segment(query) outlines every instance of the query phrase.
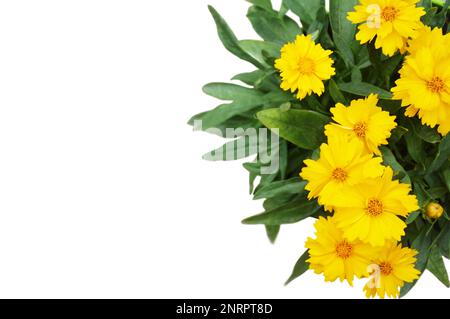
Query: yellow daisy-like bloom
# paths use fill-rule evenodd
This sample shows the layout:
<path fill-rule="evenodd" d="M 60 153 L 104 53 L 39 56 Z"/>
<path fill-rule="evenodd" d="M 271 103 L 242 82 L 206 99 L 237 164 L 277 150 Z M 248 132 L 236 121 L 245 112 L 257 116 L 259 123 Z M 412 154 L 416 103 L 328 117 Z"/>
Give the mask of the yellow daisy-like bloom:
<path fill-rule="evenodd" d="M 297 98 L 301 100 L 314 92 L 318 95 L 322 95 L 325 89 L 323 81 L 331 78 L 335 73 L 335 68 L 332 66 L 334 62 L 330 57 L 332 51 L 323 49 L 321 45 L 314 42 L 311 35 L 305 36 L 300 34 L 293 43 L 289 43 L 283 46 L 281 50 L 281 57 L 275 61 L 275 66 L 281 73 L 282 82 L 280 87 L 286 91 L 297 92 Z"/>
<path fill-rule="evenodd" d="M 305 245 L 309 250 L 310 257 L 307 261 L 310 265 L 310 269 L 314 270 L 317 274 L 323 273 L 326 281 L 334 281 L 339 278 L 342 281 L 347 280 L 350 285 L 353 285 L 353 280 L 355 276 L 360 278 L 369 276 L 368 267 L 371 263 L 371 258 L 373 254 L 373 250 L 371 246 L 358 241 L 349 241 L 344 238 L 341 230 L 339 230 L 331 217 L 327 218 L 320 217 L 315 224 L 316 234 L 316 239 L 308 238 Z"/>
<path fill-rule="evenodd" d="M 335 198 L 335 213 L 334 217 L 337 224 L 343 230 L 345 237 L 352 241 L 358 239 L 375 246 L 383 246 L 386 241 L 394 240 L 398 242 L 405 233 L 406 223 L 398 217 L 407 217 L 411 211 L 415 211 L 419 209 L 417 198 L 413 195 L 409 195 L 411 189 L 410 185 L 401 183 L 397 180 L 393 180 L 393 170 L 387 166 L 382 177 L 376 179 L 372 182 L 365 183 L 353 188 L 353 194 L 349 195 L 345 198 Z"/>
<path fill-rule="evenodd" d="M 310 199 L 318 197 L 319 204 L 327 206 L 334 207 L 336 198 L 340 198 L 344 201 L 348 197 L 349 191 L 356 185 L 368 179 L 378 177 L 382 175 L 385 167 L 381 165 L 382 159 L 366 152 L 362 144 L 356 140 L 349 140 L 345 134 L 337 134 L 329 137 L 329 144 L 322 144 L 320 148 L 320 158 L 317 160 L 308 159 L 304 161 L 305 165 L 300 174 L 303 179 L 309 181 L 305 188 L 309 191 L 308 198 Z"/>
<path fill-rule="evenodd" d="M 378 256 L 373 260 L 373 264 L 370 266 L 371 270 L 371 278 L 364 288 L 367 297 L 374 297 L 377 295 L 381 298 L 385 298 L 385 295 L 392 298 L 398 298 L 400 289 L 404 284 L 406 282 L 410 283 L 417 279 L 421 272 L 414 268 L 416 260 L 417 251 L 409 248 L 403 248 L 395 242 L 390 242 L 378 252 Z"/>
<path fill-rule="evenodd" d="M 432 29 L 428 26 L 423 26 L 418 32 L 416 37 L 415 37 L 408 42 L 407 52 L 413 54 L 417 53 L 421 48 L 425 47 L 429 47 L 446 48 L 450 47 L 450 34 L 444 35 L 442 28 L 436 28 Z"/>
<path fill-rule="evenodd" d="M 404 51 L 408 39 L 416 35 L 416 30 L 420 29 L 423 25 L 419 19 L 425 14 L 424 7 L 416 7 L 418 0 L 360 0 L 360 5 L 355 6 L 355 12 L 349 12 L 347 17 L 353 24 L 360 24 L 358 28 L 359 32 L 357 33 L 356 38 L 362 44 L 372 41 L 376 36 L 375 46 L 377 49 L 382 48 L 382 52 L 388 56 L 392 56 L 399 50 Z"/>
<path fill-rule="evenodd" d="M 429 30 L 425 29 L 424 34 L 415 40 L 411 41 L 410 48 L 412 55 L 408 56 L 400 72 L 400 78 L 396 82 L 396 87 L 392 88 L 394 99 L 402 100 L 402 106 L 407 107 L 405 114 L 411 117 L 417 114 L 422 121 L 422 123 L 431 127 L 439 126 L 438 130 L 442 135 L 446 135 L 450 130 L 450 53 L 448 49 L 450 45 L 450 40 L 449 36 L 444 36 L 439 29 Z M 418 41 L 424 41 L 421 47 Z"/>
<path fill-rule="evenodd" d="M 336 107 L 329 109 L 333 115 L 333 119 L 338 124 L 330 124 L 325 127 L 325 134 L 329 137 L 337 134 L 341 132 L 348 135 L 351 140 L 355 139 L 362 142 L 367 152 L 381 155 L 378 146 L 388 144 L 387 140 L 391 135 L 391 130 L 396 127 L 395 116 L 390 116 L 388 112 L 377 106 L 378 100 L 378 95 L 371 94 L 368 98 L 364 99 L 353 100 L 348 108 L 339 102 Z"/>

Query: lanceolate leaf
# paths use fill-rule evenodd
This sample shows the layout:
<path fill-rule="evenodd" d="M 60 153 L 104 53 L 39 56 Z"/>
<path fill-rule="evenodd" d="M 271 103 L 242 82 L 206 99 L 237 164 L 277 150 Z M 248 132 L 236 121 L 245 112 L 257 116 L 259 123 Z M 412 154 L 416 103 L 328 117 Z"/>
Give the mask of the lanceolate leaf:
<path fill-rule="evenodd" d="M 293 20 L 286 16 L 280 18 L 275 11 L 271 12 L 264 10 L 259 7 L 253 6 L 249 10 L 247 15 L 255 30 L 264 40 L 277 43 L 281 45 L 294 40 L 296 36 L 301 33 L 301 29 Z"/>
<path fill-rule="evenodd" d="M 434 160 L 429 167 L 427 171 L 428 175 L 436 171 L 440 168 L 447 162 L 449 162 L 450 158 L 450 134 L 447 134 L 442 140 L 439 146 L 438 152 Z"/>
<path fill-rule="evenodd" d="M 428 233 L 428 227 L 423 227 L 420 233 L 413 243 L 411 247 L 415 249 L 420 253 L 416 256 L 417 260 L 414 267 L 422 273 L 426 268 L 430 254 L 431 238 Z M 417 280 L 411 283 L 407 283 L 402 287 L 400 292 L 400 296 L 403 297 L 414 287 L 417 282 Z"/>
<path fill-rule="evenodd" d="M 264 103 L 263 94 L 253 89 L 248 88 L 240 86 L 234 84 L 224 83 L 211 83 L 204 86 L 203 89 L 204 93 L 222 100 L 231 101 L 239 101 L 243 104 L 247 104 L 256 105 Z"/>
<path fill-rule="evenodd" d="M 257 113 L 257 117 L 264 125 L 270 129 L 278 129 L 281 137 L 302 148 L 312 150 L 318 147 L 325 141 L 324 130 L 325 125 L 330 122 L 330 118 L 313 111 L 305 110 L 299 110 L 293 109 L 286 111 L 277 108 L 275 109 L 268 109 Z"/>
<path fill-rule="evenodd" d="M 341 103 L 345 105 L 348 105 L 348 101 L 340 90 L 335 81 L 331 79 L 329 82 L 328 88 L 331 96 L 335 103 Z"/>
<path fill-rule="evenodd" d="M 355 31 L 356 27 L 347 19 L 348 12 L 353 10 L 354 6 L 358 3 L 358 0 L 330 0 L 330 19 L 331 27 L 333 32 L 333 36 L 336 45 L 341 54 L 350 65 L 354 65 L 355 61 L 352 51 L 351 52 L 352 43 L 354 43 Z"/>
<path fill-rule="evenodd" d="M 238 42 L 242 48 L 255 59 L 262 64 L 267 64 L 265 60 L 263 55 L 263 51 L 267 52 L 271 57 L 278 57 L 280 54 L 280 45 L 272 42 L 255 40 L 242 40 Z"/>
<path fill-rule="evenodd" d="M 247 218 L 242 221 L 245 224 L 255 224 L 276 225 L 297 223 L 298 222 L 313 215 L 317 211 L 321 208 L 313 201 L 307 201 L 304 197 L 299 200 L 295 200 L 285 205 L 255 216 Z"/>
<path fill-rule="evenodd" d="M 352 82 L 350 83 L 339 83 L 338 85 L 341 90 L 348 93 L 361 96 L 366 97 L 371 94 L 378 94 L 380 99 L 391 99 L 393 95 L 389 92 L 374 85 L 369 83 L 359 82 Z"/>
<path fill-rule="evenodd" d="M 202 158 L 209 161 L 232 161 L 248 157 L 257 153 L 258 151 L 258 135 L 250 135 L 248 136 L 243 136 L 233 141 L 229 142 L 225 144 L 219 148 L 205 154 Z"/>
<path fill-rule="evenodd" d="M 325 0 L 284 0 L 285 5 L 300 18 L 300 19 L 306 28 L 316 20 L 317 14 L 320 8 L 325 6 Z"/>
<path fill-rule="evenodd" d="M 307 251 L 306 250 L 298 260 L 295 265 L 291 275 L 287 281 L 286 281 L 285 285 L 287 285 L 294 280 L 302 275 L 309 269 L 309 265 L 306 261 L 309 257 L 309 252 Z"/>
<path fill-rule="evenodd" d="M 298 176 L 288 180 L 278 181 L 272 183 L 265 186 L 258 190 L 255 194 L 254 199 L 271 198 L 277 196 L 281 194 L 301 194 L 304 190 L 305 185 L 306 187 L 306 182 L 301 180 Z"/>
<path fill-rule="evenodd" d="M 211 6 L 208 6 L 209 10 L 214 18 L 216 24 L 219 37 L 227 50 L 238 57 L 253 64 L 257 67 L 261 69 L 265 67 L 259 62 L 243 50 L 240 46 L 238 40 L 228 25 L 225 21 L 215 9 Z"/>
<path fill-rule="evenodd" d="M 398 176 L 401 181 L 406 183 L 411 184 L 411 180 L 409 176 L 405 170 L 397 160 L 392 152 L 389 148 L 385 147 L 381 147 L 380 150 L 381 150 L 384 163 L 385 164 L 391 167 Z"/>
<path fill-rule="evenodd" d="M 447 287 L 450 287 L 450 284 L 448 275 L 440 250 L 438 246 L 434 246 L 432 250 L 429 259 L 428 263 L 427 268 L 433 275 Z"/>
<path fill-rule="evenodd" d="M 273 9 L 272 5 L 271 0 L 246 0 L 256 6 L 257 6 L 269 11 L 273 10 Z"/>
<path fill-rule="evenodd" d="M 278 225 L 265 225 L 266 233 L 271 243 L 275 243 L 275 242 L 280 230 L 280 226 Z"/>

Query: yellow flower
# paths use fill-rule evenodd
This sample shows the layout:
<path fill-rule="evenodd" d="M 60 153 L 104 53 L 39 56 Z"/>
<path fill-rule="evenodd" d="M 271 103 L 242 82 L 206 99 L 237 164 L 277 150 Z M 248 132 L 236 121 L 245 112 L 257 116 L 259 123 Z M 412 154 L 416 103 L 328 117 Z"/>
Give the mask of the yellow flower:
<path fill-rule="evenodd" d="M 318 160 L 313 160 L 309 159 L 304 161 L 305 165 L 300 174 L 303 179 L 309 181 L 305 188 L 309 191 L 308 198 L 310 199 L 318 197 L 319 204 L 327 206 L 334 207 L 336 198 L 347 199 L 347 194 L 358 184 L 368 179 L 377 177 L 382 175 L 384 168 L 381 164 L 382 159 L 366 152 L 362 144 L 356 140 L 349 140 L 345 134 L 337 134 L 329 137 L 329 143 L 320 145 L 320 156 Z"/>
<path fill-rule="evenodd" d="M 416 30 L 420 29 L 423 25 L 419 19 L 425 14 L 424 8 L 415 6 L 419 0 L 360 0 L 360 5 L 355 6 L 355 12 L 349 12 L 347 17 L 353 24 L 360 24 L 358 28 L 359 32 L 357 33 L 356 38 L 362 44 L 372 41 L 376 36 L 375 46 L 377 49 L 382 48 L 383 53 L 388 56 L 394 55 L 397 50 L 404 51 L 408 38 L 416 36 Z"/>
<path fill-rule="evenodd" d="M 310 257 L 307 261 L 310 265 L 310 269 L 314 270 L 317 274 L 323 273 L 326 281 L 334 281 L 339 278 L 342 281 L 347 280 L 350 285 L 353 285 L 354 276 L 360 278 L 368 276 L 368 267 L 371 262 L 373 251 L 372 247 L 359 241 L 349 241 L 344 238 L 342 231 L 337 228 L 332 218 L 326 218 L 321 217 L 315 222 L 316 235 L 316 239 L 308 238 L 305 245 L 309 250 Z"/>
<path fill-rule="evenodd" d="M 436 28 L 432 29 L 428 26 L 424 26 L 418 30 L 417 36 L 410 40 L 408 43 L 407 51 L 412 54 L 417 53 L 421 48 L 426 47 L 437 47 L 446 48 L 450 47 L 450 34 L 443 35 L 443 30 L 440 28 Z"/>
<path fill-rule="evenodd" d="M 281 57 L 275 61 L 275 66 L 281 73 L 282 82 L 280 87 L 286 91 L 290 90 L 293 93 L 297 91 L 297 96 L 300 100 L 313 93 L 321 96 L 325 89 L 323 81 L 331 78 L 335 74 L 335 70 L 332 66 L 334 62 L 329 56 L 333 53 L 329 50 L 324 50 L 320 44 L 316 44 L 312 39 L 311 35 L 305 36 L 300 34 L 293 43 L 286 44 L 281 50 Z"/>
<path fill-rule="evenodd" d="M 350 140 L 355 139 L 363 143 L 366 150 L 370 153 L 374 153 L 381 156 L 378 146 L 388 144 L 387 140 L 391 135 L 391 130 L 396 127 L 395 116 L 390 116 L 388 112 L 377 106 L 378 100 L 378 95 L 371 94 L 368 98 L 364 99 L 353 100 L 348 108 L 340 103 L 330 110 L 337 124 L 330 124 L 325 127 L 325 134 L 329 137 L 336 134 L 339 131 L 348 135 Z"/>
<path fill-rule="evenodd" d="M 406 223 L 397 216 L 407 217 L 411 211 L 415 211 L 419 209 L 417 200 L 414 195 L 409 195 L 411 190 L 410 185 L 400 183 L 396 180 L 392 180 L 393 176 L 393 172 L 391 168 L 387 167 L 384 172 L 383 176 L 353 188 L 353 193 L 344 198 L 337 197 L 334 201 L 335 211 L 334 217 L 337 224 L 343 231 L 346 238 L 350 240 L 354 240 L 358 239 L 368 243 L 374 246 L 383 246 L 387 240 L 394 240 L 399 241 L 405 233 Z"/>
<path fill-rule="evenodd" d="M 407 57 L 405 62 L 400 72 L 400 78 L 396 82 L 396 87 L 392 88 L 394 95 L 394 99 L 402 100 L 402 106 L 407 107 L 405 114 L 411 117 L 417 114 L 421 118 L 422 123 L 431 127 L 439 126 L 438 130 L 442 135 L 446 135 L 450 130 L 450 53 L 448 49 L 450 45 L 450 37 L 442 35 L 442 31 L 439 29 L 430 30 L 426 28 L 424 32 L 418 39 L 412 41 L 410 45 L 411 55 Z M 424 41 L 421 47 L 418 41 Z"/>
<path fill-rule="evenodd" d="M 442 206 L 438 203 L 434 202 L 430 203 L 429 203 L 426 208 L 426 215 L 430 218 L 435 219 L 439 219 L 444 214 L 444 210 Z"/>
<path fill-rule="evenodd" d="M 411 283 L 418 278 L 420 273 L 414 266 L 416 259 L 417 251 L 409 248 L 403 248 L 395 242 L 390 242 L 378 252 L 378 256 L 374 258 L 373 263 L 370 267 L 372 271 L 371 278 L 364 288 L 367 297 L 375 297 L 377 294 L 380 298 L 384 298 L 386 294 L 388 297 L 395 298 L 399 296 L 399 291 L 405 282 Z"/>

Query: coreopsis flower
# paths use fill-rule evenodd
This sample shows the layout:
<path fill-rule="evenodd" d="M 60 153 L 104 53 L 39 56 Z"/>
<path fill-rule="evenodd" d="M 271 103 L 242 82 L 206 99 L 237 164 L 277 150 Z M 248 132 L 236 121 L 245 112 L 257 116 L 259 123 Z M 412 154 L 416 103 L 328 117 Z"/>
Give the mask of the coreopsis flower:
<path fill-rule="evenodd" d="M 397 126 L 395 121 L 396 117 L 391 115 L 387 112 L 382 110 L 382 108 L 377 106 L 378 100 L 378 96 L 372 93 L 368 98 L 364 99 L 353 100 L 348 108 L 342 104 L 338 103 L 335 107 L 330 109 L 333 116 L 333 120 L 338 124 L 330 124 L 325 127 L 325 134 L 329 137 L 335 135 L 339 132 L 346 133 L 351 140 L 354 139 L 361 142 L 369 153 L 381 154 L 378 146 L 388 144 L 387 140 L 391 135 L 391 130 Z"/>
<path fill-rule="evenodd" d="M 417 115 L 421 118 L 422 123 L 431 127 L 438 126 L 438 130 L 442 135 L 446 135 L 450 130 L 450 53 L 448 49 L 450 45 L 450 37 L 442 35 L 439 29 L 425 31 L 422 36 L 411 42 L 410 47 L 412 54 L 408 56 L 400 72 L 400 78 L 396 82 L 396 87 L 392 88 L 394 99 L 402 100 L 402 106 L 407 107 L 405 114 L 411 117 Z M 422 47 L 418 41 L 424 41 Z"/>
<path fill-rule="evenodd" d="M 404 248 L 395 242 L 388 242 L 386 246 L 379 250 L 377 256 L 373 259 L 373 263 L 370 267 L 371 271 L 371 278 L 364 288 L 367 297 L 375 297 L 377 294 L 380 298 L 384 298 L 387 294 L 388 297 L 395 298 L 399 296 L 400 289 L 406 282 L 408 283 L 412 282 L 418 278 L 421 272 L 414 268 L 415 266 L 417 251 L 409 248 Z"/>
<path fill-rule="evenodd" d="M 368 267 L 374 254 L 371 246 L 360 241 L 349 241 L 343 237 L 343 233 L 335 224 L 332 217 L 325 218 L 321 216 L 316 222 L 314 226 L 316 230 L 316 239 L 308 238 L 305 245 L 309 250 L 310 257 L 307 261 L 310 265 L 310 269 L 314 270 L 317 274 L 323 273 L 326 281 L 334 281 L 339 278 L 341 282 L 345 280 L 352 286 L 354 277 L 360 278 L 369 276 Z"/>
<path fill-rule="evenodd" d="M 419 0 L 360 0 L 360 4 L 355 7 L 353 12 L 349 12 L 347 17 L 353 24 L 359 24 L 356 39 L 362 44 L 372 41 L 376 36 L 375 46 L 377 49 L 382 48 L 382 52 L 388 56 L 392 56 L 399 50 L 404 51 L 408 39 L 416 35 L 416 31 L 423 26 L 420 19 L 425 14 L 424 7 L 415 7 Z"/>
<path fill-rule="evenodd" d="M 297 98 L 301 100 L 307 95 L 311 95 L 313 92 L 318 95 L 322 95 L 325 89 L 323 81 L 331 78 L 335 73 L 335 69 L 333 66 L 334 61 L 330 57 L 332 51 L 323 49 L 321 45 L 314 42 L 311 35 L 305 36 L 300 34 L 294 42 L 284 45 L 281 51 L 281 57 L 275 61 L 275 66 L 281 73 L 282 82 L 280 87 L 286 91 L 297 92 Z"/>
<path fill-rule="evenodd" d="M 304 161 L 305 166 L 301 171 L 300 176 L 309 183 L 304 187 L 309 192 L 308 199 L 318 198 L 319 203 L 330 208 L 335 206 L 335 199 L 339 198 L 343 199 L 347 198 L 347 194 L 357 185 L 369 179 L 378 177 L 382 175 L 385 167 L 381 165 L 382 159 L 366 152 L 362 143 L 356 140 L 349 140 L 345 134 L 337 134 L 329 137 L 328 144 L 322 144 L 320 148 L 320 156 L 318 160 L 314 160 L 308 159 Z"/>
<path fill-rule="evenodd" d="M 384 242 L 394 240 L 398 242 L 405 233 L 406 223 L 399 217 L 407 217 L 409 213 L 419 209 L 418 202 L 416 196 L 409 194 L 411 190 L 410 185 L 401 183 L 397 180 L 393 180 L 393 171 L 390 167 L 386 167 L 382 176 L 370 182 L 364 183 L 352 189 L 352 195 L 348 194 L 345 198 L 339 197 L 334 199 L 335 212 L 334 217 L 337 224 L 343 230 L 345 237 L 349 240 L 360 240 L 375 246 L 382 246 L 386 243 Z"/>
<path fill-rule="evenodd" d="M 431 27 L 425 25 L 420 29 L 418 30 L 417 35 L 413 39 L 409 40 L 407 50 L 411 54 L 415 54 L 420 49 L 424 47 L 429 47 L 429 48 L 433 47 L 440 48 L 446 48 L 450 47 L 450 34 L 444 35 L 442 29 L 437 27 L 432 29 Z"/>

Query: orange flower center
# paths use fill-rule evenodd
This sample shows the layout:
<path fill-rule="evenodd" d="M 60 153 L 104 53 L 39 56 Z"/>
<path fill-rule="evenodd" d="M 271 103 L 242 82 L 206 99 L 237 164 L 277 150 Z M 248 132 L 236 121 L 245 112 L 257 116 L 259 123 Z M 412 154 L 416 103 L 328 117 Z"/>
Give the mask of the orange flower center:
<path fill-rule="evenodd" d="M 341 168 L 336 168 L 332 173 L 332 177 L 333 179 L 338 181 L 339 182 L 344 182 L 348 177 L 348 175 L 346 171 Z"/>
<path fill-rule="evenodd" d="M 353 128 L 354 133 L 360 138 L 364 138 L 366 136 L 367 128 L 367 124 L 364 122 L 359 122 L 355 124 Z"/>
<path fill-rule="evenodd" d="M 375 217 L 381 215 L 383 212 L 383 204 L 379 199 L 373 198 L 371 199 L 369 199 L 367 206 L 367 213 L 371 216 Z"/>
<path fill-rule="evenodd" d="M 433 77 L 432 80 L 427 82 L 427 86 L 430 91 L 434 93 L 441 93 L 444 89 L 445 84 L 443 80 L 441 78 L 437 77 Z"/>
<path fill-rule="evenodd" d="M 315 72 L 315 66 L 314 61 L 308 58 L 305 58 L 301 60 L 298 65 L 298 71 L 302 74 L 309 75 Z"/>
<path fill-rule="evenodd" d="M 349 258 L 352 254 L 353 250 L 353 246 L 345 240 L 336 245 L 336 252 L 337 256 L 343 259 L 345 259 Z"/>
<path fill-rule="evenodd" d="M 399 12 L 400 11 L 396 8 L 391 6 L 387 6 L 382 10 L 381 15 L 384 20 L 388 22 L 391 22 L 396 19 L 397 16 Z"/>
<path fill-rule="evenodd" d="M 378 266 L 380 267 L 380 271 L 382 275 L 386 276 L 390 275 L 393 271 L 393 268 L 391 264 L 387 262 L 383 262 Z"/>

